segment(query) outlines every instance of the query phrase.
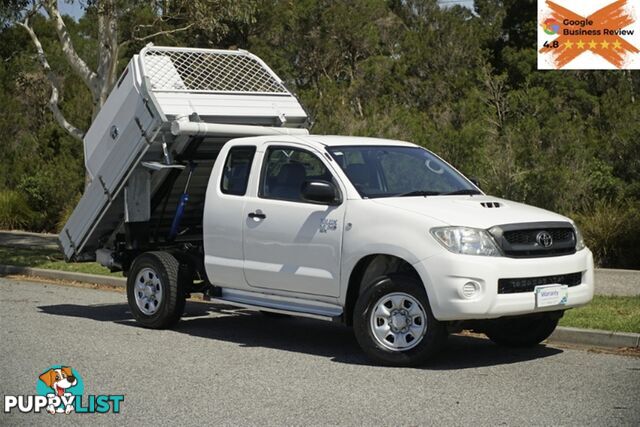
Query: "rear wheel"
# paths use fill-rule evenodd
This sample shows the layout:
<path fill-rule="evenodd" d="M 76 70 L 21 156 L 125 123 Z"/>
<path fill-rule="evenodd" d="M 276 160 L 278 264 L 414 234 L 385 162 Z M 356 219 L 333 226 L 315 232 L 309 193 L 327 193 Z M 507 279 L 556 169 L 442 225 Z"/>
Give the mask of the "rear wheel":
<path fill-rule="evenodd" d="M 371 283 L 359 297 L 356 303 L 353 322 L 356 338 L 364 351 L 371 359 L 380 364 L 392 366 L 417 366 L 424 363 L 441 349 L 447 337 L 446 327 L 433 316 L 425 290 L 421 282 L 410 276 L 398 274 L 380 276 Z"/>
<path fill-rule="evenodd" d="M 555 329 L 561 316 L 561 313 L 544 313 L 540 314 L 519 317 L 499 319 L 490 322 L 486 328 L 485 333 L 491 340 L 497 344 L 512 347 L 531 347 L 540 343 L 549 337 Z"/>
<path fill-rule="evenodd" d="M 127 295 L 129 306 L 135 319 L 145 327 L 156 329 L 168 328 L 178 322 L 184 310 L 186 300 L 185 289 L 185 280 L 180 273 L 180 265 L 176 258 L 166 252 L 148 252 L 140 255 L 135 259 L 128 274 L 127 285 Z"/>

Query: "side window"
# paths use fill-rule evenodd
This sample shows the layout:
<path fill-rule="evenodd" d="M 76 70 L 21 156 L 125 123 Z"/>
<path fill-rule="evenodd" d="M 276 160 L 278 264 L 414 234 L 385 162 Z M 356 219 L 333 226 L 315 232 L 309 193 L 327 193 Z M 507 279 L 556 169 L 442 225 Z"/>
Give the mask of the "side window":
<path fill-rule="evenodd" d="M 252 146 L 238 146 L 230 149 L 223 170 L 221 182 L 221 191 L 226 194 L 237 195 L 244 195 L 246 192 L 250 171 L 256 148 Z"/>
<path fill-rule="evenodd" d="M 302 201 L 301 190 L 305 180 L 317 180 L 334 181 L 331 173 L 317 156 L 305 150 L 288 147 L 270 147 L 265 157 L 260 187 L 260 197 L 294 201 Z"/>

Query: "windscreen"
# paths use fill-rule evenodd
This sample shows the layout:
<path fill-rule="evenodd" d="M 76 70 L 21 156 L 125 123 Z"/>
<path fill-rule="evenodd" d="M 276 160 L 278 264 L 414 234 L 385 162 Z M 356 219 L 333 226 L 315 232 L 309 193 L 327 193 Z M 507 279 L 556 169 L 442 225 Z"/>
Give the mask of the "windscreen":
<path fill-rule="evenodd" d="M 426 150 L 418 147 L 392 146 L 341 146 L 337 147 L 329 147 L 328 151 L 340 166 L 362 197 L 367 198 L 417 196 L 461 194 L 481 194 L 468 180 L 433 154 Z"/>

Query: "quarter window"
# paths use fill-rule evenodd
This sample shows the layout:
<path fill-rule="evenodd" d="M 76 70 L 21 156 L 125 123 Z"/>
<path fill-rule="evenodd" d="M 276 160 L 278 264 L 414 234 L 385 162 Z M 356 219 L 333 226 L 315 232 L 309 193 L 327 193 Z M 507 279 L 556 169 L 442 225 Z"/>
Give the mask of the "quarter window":
<path fill-rule="evenodd" d="M 230 149 L 226 160 L 222 176 L 221 187 L 221 191 L 226 194 L 235 195 L 245 195 L 252 162 L 255 154 L 256 148 L 252 146 L 238 146 Z"/>

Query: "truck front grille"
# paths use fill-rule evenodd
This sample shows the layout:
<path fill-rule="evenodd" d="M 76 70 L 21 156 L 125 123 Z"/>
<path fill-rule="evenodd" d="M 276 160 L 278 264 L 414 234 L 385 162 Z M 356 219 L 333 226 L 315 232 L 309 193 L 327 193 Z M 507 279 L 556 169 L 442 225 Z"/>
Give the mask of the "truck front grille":
<path fill-rule="evenodd" d="M 508 257 L 521 258 L 528 258 L 566 255 L 575 253 L 576 238 L 574 228 L 570 223 L 564 222 L 542 222 L 538 223 L 509 224 L 496 226 L 488 230 L 492 235 L 500 247 L 504 255 Z M 543 242 L 539 237 L 543 233 L 547 239 Z"/>
<path fill-rule="evenodd" d="M 535 229 L 533 230 L 518 230 L 508 231 L 504 233 L 504 236 L 507 241 L 512 244 L 532 244 L 537 243 L 536 238 L 537 234 L 540 230 Z M 573 237 L 573 230 L 570 228 L 560 228 L 558 229 L 549 229 L 548 231 L 552 237 L 554 242 L 572 241 Z"/>
<path fill-rule="evenodd" d="M 581 272 L 567 274 L 541 277 L 517 278 L 498 279 L 498 294 L 504 294 L 533 292 L 536 286 L 552 284 L 558 284 L 567 285 L 571 287 L 581 284 L 582 280 L 582 274 Z"/>

